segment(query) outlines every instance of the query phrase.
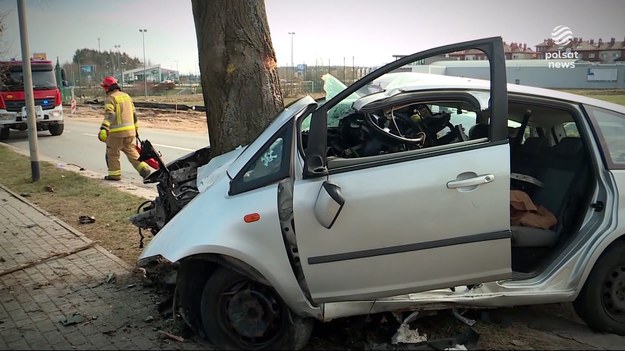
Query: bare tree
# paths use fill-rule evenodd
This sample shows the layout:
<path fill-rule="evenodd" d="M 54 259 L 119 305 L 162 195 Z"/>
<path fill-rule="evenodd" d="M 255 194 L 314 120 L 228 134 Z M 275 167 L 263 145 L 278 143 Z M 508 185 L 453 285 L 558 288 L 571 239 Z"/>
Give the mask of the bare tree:
<path fill-rule="evenodd" d="M 8 12 L 2 12 L 4 13 L 0 13 L 0 57 L 4 57 L 6 53 L 6 49 L 3 40 L 5 32 L 5 29 L 6 17 L 8 14 Z M 9 72 L 8 71 L 8 65 L 1 65 L 0 68 L 0 86 L 4 85 L 3 83 L 6 79 L 4 75 Z"/>
<path fill-rule="evenodd" d="M 197 38 L 202 88 L 207 118 L 212 155 L 218 155 L 231 150 L 237 146 L 248 144 L 259 135 L 283 107 L 283 100 L 279 84 L 275 54 L 272 45 L 267 20 L 264 2 L 260 0 L 192 0 L 192 6 Z"/>
<path fill-rule="evenodd" d="M 3 40 L 5 32 L 5 28 L 6 18 L 8 16 L 9 12 L 0 12 L 0 57 L 4 55 L 5 53 L 5 49 Z"/>

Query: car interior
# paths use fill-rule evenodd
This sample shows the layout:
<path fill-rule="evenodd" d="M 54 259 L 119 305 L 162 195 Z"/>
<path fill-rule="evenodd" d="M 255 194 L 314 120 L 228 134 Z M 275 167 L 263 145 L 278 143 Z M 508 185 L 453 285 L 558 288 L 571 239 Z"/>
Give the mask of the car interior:
<path fill-rule="evenodd" d="M 516 225 L 511 225 L 512 237 L 512 261 L 513 271 L 526 273 L 539 272 L 541 267 L 550 262 L 549 257 L 555 253 L 557 248 L 562 247 L 572 239 L 579 229 L 589 206 L 596 182 L 588 151 L 575 120 L 575 113 L 566 108 L 510 99 L 509 108 L 509 124 L 518 126 L 510 128 L 509 136 L 511 156 L 511 189 L 517 189 L 526 192 L 534 203 L 549 210 L 557 220 L 556 224 L 547 229 Z M 523 175 L 539 182 L 525 181 Z"/>
<path fill-rule="evenodd" d="M 512 242 L 512 268 L 519 280 L 536 275 L 555 257 L 559 248 L 564 247 L 573 237 L 580 227 L 596 184 L 587 149 L 577 127 L 575 113 L 562 104 L 551 104 L 542 100 L 533 101 L 527 96 L 515 98 L 511 95 L 509 99 L 509 116 L 508 125 L 510 150 L 511 190 L 519 190 L 527 194 L 535 205 L 550 212 L 557 222 L 548 228 L 540 228 L 511 222 Z M 447 94 L 425 97 L 419 93 L 409 94 L 364 106 L 358 111 L 341 112 L 341 116 L 328 116 L 328 121 L 336 121 L 328 124 L 327 141 L 328 168 L 350 166 L 398 157 L 395 153 L 409 155 L 450 148 L 459 143 L 482 143 L 487 141 L 489 136 L 489 112 L 481 109 L 478 100 L 471 95 L 454 92 L 452 98 Z M 302 129 L 301 150 L 305 150 L 308 130 Z"/>

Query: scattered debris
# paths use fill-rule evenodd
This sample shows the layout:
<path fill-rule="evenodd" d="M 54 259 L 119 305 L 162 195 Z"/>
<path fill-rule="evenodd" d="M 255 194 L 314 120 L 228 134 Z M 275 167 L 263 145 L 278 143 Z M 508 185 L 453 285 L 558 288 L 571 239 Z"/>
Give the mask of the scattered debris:
<path fill-rule="evenodd" d="M 522 346 L 526 344 L 523 341 L 515 339 L 514 339 L 510 341 L 512 342 L 511 343 L 516 346 Z"/>
<path fill-rule="evenodd" d="M 48 192 L 55 192 L 55 191 L 54 187 L 50 185 L 46 185 L 44 189 Z"/>
<path fill-rule="evenodd" d="M 115 281 L 116 279 L 116 277 L 114 273 L 109 273 L 107 276 L 106 280 L 104 281 L 107 283 L 111 283 Z"/>
<path fill-rule="evenodd" d="M 97 243 L 94 242 L 89 243 L 89 244 L 79 247 L 68 252 L 51 252 L 50 255 L 18 266 L 0 272 L 0 277 L 4 276 L 11 273 L 25 269 L 46 261 L 60 257 L 65 257 L 88 249 L 92 247 Z M 20 251 L 14 254 L 22 254 Z"/>
<path fill-rule="evenodd" d="M 20 193 L 20 196 L 25 197 L 29 197 L 31 196 L 30 193 Z"/>
<path fill-rule="evenodd" d="M 172 270 L 162 278 L 161 279 L 162 282 L 167 285 L 174 286 L 176 285 L 177 279 L 177 270 Z"/>
<path fill-rule="evenodd" d="M 0 263 L 3 263 L 7 261 L 2 257 L 0 257 Z"/>
<path fill-rule="evenodd" d="M 487 311 L 481 311 L 480 316 L 480 320 L 490 324 L 498 324 L 500 327 L 505 328 L 511 325 L 512 324 L 512 320 L 507 316 L 502 316 L 504 317 L 499 316 L 496 314 L 492 314 Z"/>
<path fill-rule="evenodd" d="M 158 333 L 172 339 L 180 342 L 184 342 L 184 338 L 181 337 L 164 331 L 163 330 L 159 330 Z"/>
<path fill-rule="evenodd" d="M 395 345 L 399 343 L 409 344 L 422 343 L 427 341 L 427 335 L 419 333 L 418 329 L 410 329 L 409 323 L 416 319 L 419 312 L 415 311 L 408 316 L 401 324 L 391 339 L 391 343 Z"/>
<path fill-rule="evenodd" d="M 445 338 L 434 340 L 429 340 L 428 345 L 437 350 L 472 350 L 477 349 L 477 344 L 479 339 L 479 335 L 474 329 L 470 327 L 466 327 L 465 331 L 461 333 L 449 338 Z"/>
<path fill-rule="evenodd" d="M 73 325 L 84 322 L 86 319 L 84 316 L 78 313 L 72 313 L 71 315 L 67 315 L 60 319 L 59 322 L 64 326 L 68 326 Z"/>
<path fill-rule="evenodd" d="M 37 226 L 37 224 L 36 224 L 32 223 L 34 224 L 20 225 L 20 226 L 24 228 L 32 228 Z"/>
<path fill-rule="evenodd" d="M 130 284 L 125 287 L 128 289 L 132 288 L 136 286 L 136 284 Z"/>
<path fill-rule="evenodd" d="M 67 165 L 71 165 L 79 168 L 80 171 L 85 171 L 85 168 L 76 164 L 72 163 L 67 163 Z"/>
<path fill-rule="evenodd" d="M 455 318 L 459 320 L 469 326 L 473 326 L 476 322 L 475 320 L 462 316 L 459 312 L 457 308 L 453 308 L 452 312 Z"/>
<path fill-rule="evenodd" d="M 83 215 L 79 217 L 79 223 L 82 224 L 87 224 L 94 223 L 96 220 L 94 216 L 89 216 Z"/>
<path fill-rule="evenodd" d="M 154 321 L 154 317 L 150 315 L 151 316 L 147 316 L 144 320 L 144 322 L 149 323 L 153 321 Z"/>
<path fill-rule="evenodd" d="M 158 303 L 158 310 L 160 315 L 164 318 L 173 315 L 173 296 L 169 296 L 164 300 Z"/>

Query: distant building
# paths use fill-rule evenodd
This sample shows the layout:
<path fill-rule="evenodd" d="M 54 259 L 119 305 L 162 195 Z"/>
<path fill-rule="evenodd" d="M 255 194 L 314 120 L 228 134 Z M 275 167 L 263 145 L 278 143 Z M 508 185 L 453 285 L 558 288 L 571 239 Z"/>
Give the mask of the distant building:
<path fill-rule="evenodd" d="M 592 39 L 585 41 L 581 38 L 575 38 L 566 45 L 561 46 L 554 43 L 553 39 L 544 39 L 543 42 L 535 46 L 539 59 L 544 59 L 548 53 L 554 54 L 554 53 L 570 51 L 571 52 L 577 52 L 579 59 L 586 61 L 593 62 L 604 63 L 621 62 L 625 61 L 625 37 L 623 41 L 616 41 L 614 37 L 609 40 L 604 42 L 600 37 L 596 42 Z"/>
<path fill-rule="evenodd" d="M 527 47 L 527 44 L 523 43 L 523 44 L 514 42 L 509 44 L 504 41 L 504 53 L 507 60 L 513 60 L 534 59 L 538 57 L 537 53 L 530 48 Z M 457 60 L 467 60 L 471 61 L 476 60 L 486 60 L 487 58 L 484 52 L 476 49 L 469 49 L 451 53 L 449 54 L 449 58 Z"/>
<path fill-rule="evenodd" d="M 153 83 L 159 83 L 168 80 L 175 81 L 175 82 L 179 81 L 179 73 L 177 70 L 162 68 L 160 64 L 155 65 L 151 65 L 146 67 L 140 67 L 135 69 L 123 71 L 123 81 L 129 83 L 137 82 L 141 82 L 145 81 Z"/>
<path fill-rule="evenodd" d="M 618 63 L 625 62 L 625 38 L 621 41 L 616 41 L 614 37 L 607 41 L 603 41 L 601 38 L 596 41 L 592 39 L 585 41 L 581 38 L 575 38 L 566 45 L 556 45 L 552 39 L 546 39 L 541 43 L 535 45 L 535 51 L 530 48 L 524 42 L 523 44 L 514 42 L 510 43 L 504 42 L 504 52 L 506 60 L 527 60 L 536 59 L 543 60 L 550 55 L 566 52 L 577 52 L 577 60 L 599 63 Z M 469 49 L 451 53 L 445 56 L 446 59 L 462 61 L 476 61 L 487 60 L 485 53 L 476 49 Z M 429 58 L 422 62 L 416 63 L 414 65 L 428 65 L 435 61 L 440 60 L 441 57 Z M 407 55 L 392 55 L 396 60 Z"/>

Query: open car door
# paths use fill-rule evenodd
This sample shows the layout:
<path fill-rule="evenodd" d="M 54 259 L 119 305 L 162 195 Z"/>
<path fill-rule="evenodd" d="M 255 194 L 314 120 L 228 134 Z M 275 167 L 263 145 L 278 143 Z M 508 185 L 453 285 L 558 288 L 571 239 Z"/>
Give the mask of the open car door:
<path fill-rule="evenodd" d="M 509 151 L 507 135 L 507 99 L 505 61 L 502 38 L 496 37 L 450 45 L 407 56 L 377 70 L 351 85 L 321 106 L 313 113 L 303 158 L 303 173 L 294 182 L 293 211 L 298 251 L 308 290 L 313 300 L 320 302 L 382 298 L 407 293 L 508 278 L 511 274 L 511 245 L 509 221 Z M 327 121 L 344 118 L 375 118 L 367 130 L 376 135 L 371 126 L 377 125 L 381 134 L 397 127 L 396 117 L 399 107 L 426 106 L 430 113 L 449 118 L 442 110 L 448 103 L 457 106 L 452 112 L 465 117 L 473 105 L 474 124 L 486 125 L 487 133 L 470 140 L 462 132 L 462 127 L 454 128 L 458 134 L 457 142 L 446 144 L 440 142 L 427 144 L 420 134 L 411 139 L 397 132 L 396 152 L 380 151 L 377 155 L 357 157 L 352 154 L 328 155 L 328 131 L 336 127 Z M 489 82 L 474 87 L 470 81 L 456 84 L 441 76 L 423 84 L 388 87 L 366 96 L 358 94 L 389 73 L 438 58 L 448 60 L 446 54 L 464 50 L 476 50 L 484 54 L 490 62 Z M 347 102 L 350 108 L 337 110 Z M 474 97 L 480 94 L 484 97 L 483 102 Z"/>

